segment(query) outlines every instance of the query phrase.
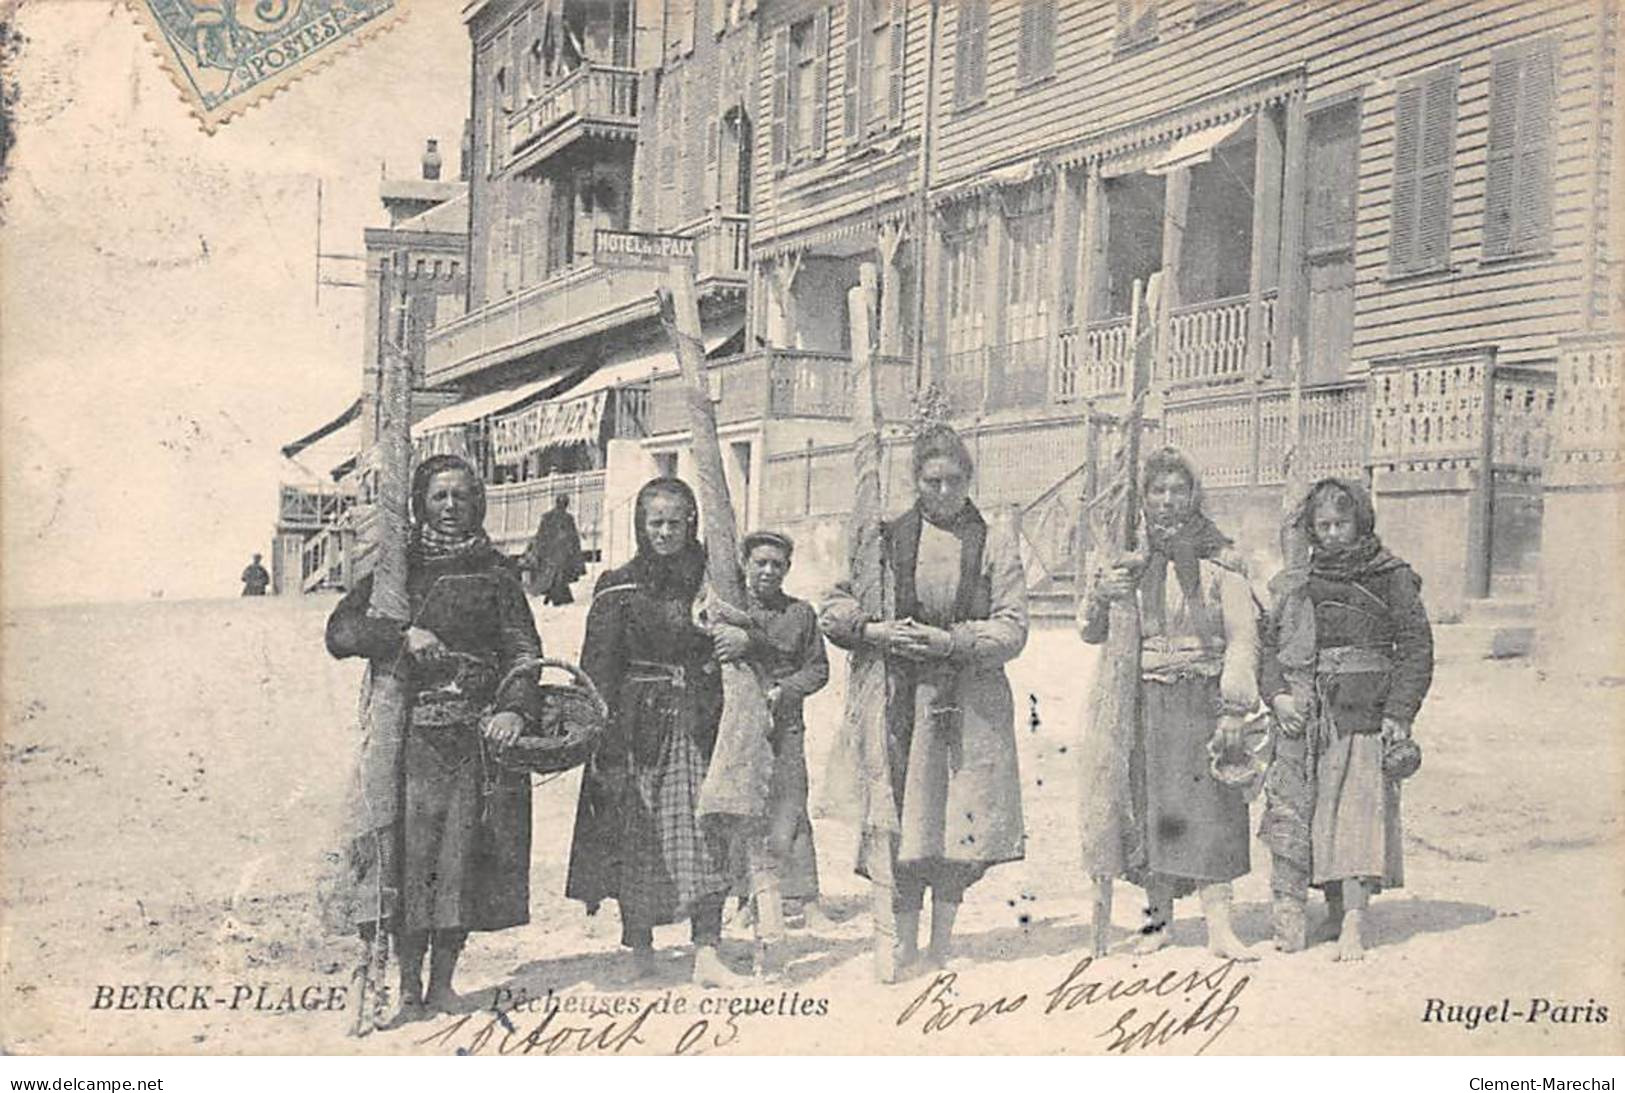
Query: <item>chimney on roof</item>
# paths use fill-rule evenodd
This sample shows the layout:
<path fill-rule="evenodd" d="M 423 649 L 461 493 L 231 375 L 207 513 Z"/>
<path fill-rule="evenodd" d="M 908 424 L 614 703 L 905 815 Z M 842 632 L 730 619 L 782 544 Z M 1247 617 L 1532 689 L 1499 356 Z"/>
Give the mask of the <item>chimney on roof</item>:
<path fill-rule="evenodd" d="M 441 178 L 442 158 L 438 149 L 438 141 L 431 137 L 426 144 L 426 148 L 421 161 L 422 176 L 424 180 L 435 181 Z"/>
<path fill-rule="evenodd" d="M 472 118 L 465 118 L 460 148 L 458 181 L 469 182 L 470 174 L 473 145 L 473 135 Z"/>

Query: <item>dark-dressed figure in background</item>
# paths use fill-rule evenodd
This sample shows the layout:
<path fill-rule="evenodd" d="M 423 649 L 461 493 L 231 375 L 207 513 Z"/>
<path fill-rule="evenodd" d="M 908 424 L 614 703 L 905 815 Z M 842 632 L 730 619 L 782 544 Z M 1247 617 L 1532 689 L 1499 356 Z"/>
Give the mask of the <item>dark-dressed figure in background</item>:
<path fill-rule="evenodd" d="M 1257 605 L 1232 544 L 1203 513 L 1200 481 L 1195 467 L 1178 451 L 1166 447 L 1145 459 L 1142 490 L 1146 556 L 1092 575 L 1080 615 L 1081 637 L 1091 645 L 1106 641 L 1111 599 L 1132 599 L 1138 606 L 1141 624 L 1139 721 L 1127 768 L 1132 812 L 1124 826 L 1126 879 L 1146 890 L 1146 918 L 1136 950 L 1146 954 L 1167 945 L 1175 898 L 1197 892 L 1207 923 L 1209 948 L 1222 958 L 1254 960 L 1231 926 L 1231 882 L 1250 871 L 1248 801 L 1241 791 L 1212 777 L 1208 746 L 1223 723 L 1239 735 L 1240 718 L 1259 707 Z M 1225 742 L 1228 749 L 1239 747 L 1239 739 Z"/>
<path fill-rule="evenodd" d="M 414 472 L 411 495 L 412 536 L 408 558 L 409 621 L 368 616 L 373 577 L 364 577 L 341 601 L 326 624 L 326 647 L 334 657 L 369 657 L 372 671 L 405 675 L 414 698 L 405 743 L 405 785 L 399 846 L 402 888 L 384 920 L 398 935 L 403 1013 L 424 1004 L 445 1011 L 457 1005 L 451 977 L 469 931 L 497 930 L 528 923 L 532 793 L 528 775 L 499 768 L 483 750 L 510 745 L 541 712 L 535 673 L 524 666 L 541 655 L 541 644 L 514 567 L 490 543 L 483 530 L 485 494 L 476 472 L 458 456 L 438 455 L 425 460 Z M 355 888 L 363 893 L 354 915 L 365 934 L 378 919 L 367 889 L 376 890 L 376 862 L 353 862 Z M 428 994 L 422 985 L 422 965 L 433 939 Z"/>
<path fill-rule="evenodd" d="M 1266 659 L 1263 686 L 1284 737 L 1267 780 L 1267 805 L 1261 833 L 1277 861 L 1275 871 L 1301 877 L 1295 893 L 1275 882 L 1276 895 L 1303 900 L 1303 880 L 1325 890 L 1331 934 L 1339 937 L 1338 960 L 1360 960 L 1364 953 L 1363 926 L 1369 895 L 1403 884 L 1400 780 L 1414 771 L 1420 754 L 1411 740 L 1411 727 L 1431 684 L 1433 665 L 1432 629 L 1420 596 L 1421 580 L 1407 564 L 1384 548 L 1376 534 L 1374 508 L 1363 485 L 1329 478 L 1314 485 L 1293 521 L 1311 544 L 1308 571 L 1284 571 L 1271 586 L 1282 622 L 1273 655 Z M 1307 597 L 1311 612 L 1279 611 L 1292 597 Z"/>
<path fill-rule="evenodd" d="M 861 876 L 891 878 L 899 966 L 915 961 L 925 888 L 932 889 L 930 958 L 944 964 L 951 954 L 952 929 L 964 892 L 992 866 L 1024 857 L 1024 831 L 1011 689 L 1002 666 L 1021 652 L 1028 635 L 1026 580 L 1017 545 L 1010 535 L 988 525 L 968 496 L 975 466 L 963 441 L 946 424 L 928 427 L 915 438 L 912 459 L 917 504 L 883 528 L 883 551 L 893 619 L 873 619 L 862 611 L 847 584 L 838 585 L 822 606 L 820 620 L 825 635 L 841 649 L 864 643 L 884 648 L 890 685 L 887 713 L 888 761 L 899 828 L 883 847 L 866 838 L 857 868 Z M 859 758 L 836 756 L 848 768 L 862 765 Z"/>
<path fill-rule="evenodd" d="M 695 808 L 715 742 L 722 705 L 711 633 L 694 622 L 694 607 L 705 576 L 705 552 L 696 537 L 697 504 L 688 484 L 670 477 L 650 480 L 637 494 L 634 516 L 637 553 L 631 562 L 599 577 L 587 619 L 581 664 L 610 706 L 610 722 L 601 744 L 583 773 L 565 894 L 586 904 L 589 915 L 607 898 L 618 901 L 624 945 L 632 949 L 634 973 L 644 977 L 654 970 L 653 927 L 688 918 L 695 951 L 693 980 L 702 986 L 733 986 L 741 979 L 722 963 L 719 953 L 723 905 L 729 888 L 727 832 L 700 823 Z"/>
<path fill-rule="evenodd" d="M 577 526 L 569 511 L 569 496 L 560 494 L 555 500 L 554 507 L 541 518 L 534 538 L 520 565 L 531 573 L 531 591 L 542 595 L 545 604 L 562 605 L 574 602 L 570 585 L 585 574 L 584 558 Z"/>
<path fill-rule="evenodd" d="M 262 564 L 262 554 L 254 553 L 250 564 L 243 571 L 240 578 L 243 586 L 242 596 L 264 596 L 271 582 L 271 576 Z"/>
<path fill-rule="evenodd" d="M 819 891 L 816 855 L 808 809 L 808 784 L 803 709 L 804 699 L 825 687 L 829 677 L 828 661 L 815 610 L 809 604 L 783 593 L 783 583 L 792 563 L 794 544 L 788 535 L 766 529 L 746 535 L 741 546 L 749 604 L 747 612 L 736 612 L 719 603 L 712 608 L 729 620 L 714 627 L 719 659 L 748 661 L 762 681 L 773 721 L 770 732 L 774 761 L 767 828 L 762 849 L 766 861 L 749 863 L 753 882 L 760 882 L 759 872 L 768 871 L 776 881 L 787 922 L 797 917 L 805 906 L 815 916 Z"/>

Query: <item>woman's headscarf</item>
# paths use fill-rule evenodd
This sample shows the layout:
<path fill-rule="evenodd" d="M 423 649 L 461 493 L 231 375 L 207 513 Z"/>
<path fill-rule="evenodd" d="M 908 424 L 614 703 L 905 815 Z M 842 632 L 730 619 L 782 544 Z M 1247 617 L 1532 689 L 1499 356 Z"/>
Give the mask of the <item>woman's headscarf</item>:
<path fill-rule="evenodd" d="M 487 507 L 485 485 L 471 464 L 460 456 L 449 454 L 437 454 L 423 460 L 414 470 L 410 492 L 412 529 L 411 548 L 421 560 L 437 560 L 465 556 L 490 547 L 489 540 L 483 526 Z M 448 536 L 434 528 L 427 520 L 427 495 L 430 483 L 435 476 L 446 472 L 461 472 L 467 476 L 472 488 L 472 510 L 469 529 L 465 535 L 456 537 Z"/>
<path fill-rule="evenodd" d="M 1142 504 L 1154 479 L 1168 473 L 1177 473 L 1185 478 L 1191 488 L 1191 505 L 1188 516 L 1175 528 L 1157 526 L 1147 517 L 1144 522 L 1148 556 L 1140 581 L 1143 610 L 1153 625 L 1147 628 L 1150 633 L 1163 632 L 1166 572 L 1170 561 L 1187 602 L 1197 609 L 1202 607 L 1199 560 L 1214 557 L 1232 545 L 1232 541 L 1220 532 L 1203 511 L 1203 495 L 1200 479 L 1193 463 L 1177 449 L 1165 446 L 1146 458 L 1141 485 Z"/>
<path fill-rule="evenodd" d="M 654 594 L 678 595 L 691 600 L 697 595 L 705 576 L 706 554 L 697 537 L 698 506 L 694 493 L 687 483 L 675 476 L 663 476 L 651 480 L 641 487 L 635 500 L 634 527 L 637 553 L 628 567 L 635 582 Z M 661 495 L 678 498 L 684 502 L 689 514 L 688 540 L 679 552 L 669 557 L 656 553 L 645 527 L 646 512 L 651 501 Z"/>
<path fill-rule="evenodd" d="M 1307 536 L 1311 546 L 1310 573 L 1315 576 L 1336 581 L 1350 581 L 1383 573 L 1405 564 L 1385 548 L 1376 534 L 1374 505 L 1364 485 L 1354 480 L 1327 478 L 1316 482 L 1309 491 L 1294 518 L 1294 524 Z M 1344 549 L 1332 549 L 1320 544 L 1314 533 L 1314 511 L 1323 500 L 1340 495 L 1346 499 L 1355 525 L 1355 540 Z"/>

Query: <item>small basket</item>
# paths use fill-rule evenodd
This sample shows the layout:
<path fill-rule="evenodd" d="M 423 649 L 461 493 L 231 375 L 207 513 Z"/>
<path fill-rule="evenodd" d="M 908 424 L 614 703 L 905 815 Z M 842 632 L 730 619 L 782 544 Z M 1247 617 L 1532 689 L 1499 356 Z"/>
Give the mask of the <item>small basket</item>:
<path fill-rule="evenodd" d="M 607 728 L 609 713 L 608 706 L 586 673 L 574 664 L 553 658 L 523 660 L 509 672 L 495 692 L 500 695 L 511 681 L 523 675 L 553 668 L 570 674 L 572 683 L 538 683 L 542 708 L 541 721 L 527 725 L 527 729 L 512 745 L 492 750 L 492 759 L 497 765 L 510 770 L 541 774 L 561 773 L 582 765 L 590 758 Z"/>

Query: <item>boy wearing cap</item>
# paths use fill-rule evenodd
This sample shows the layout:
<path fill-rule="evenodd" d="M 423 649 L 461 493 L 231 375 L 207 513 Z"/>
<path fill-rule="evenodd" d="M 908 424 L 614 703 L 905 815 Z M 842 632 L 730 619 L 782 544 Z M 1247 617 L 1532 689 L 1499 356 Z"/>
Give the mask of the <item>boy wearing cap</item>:
<path fill-rule="evenodd" d="M 753 889 L 760 888 L 764 871 L 774 875 L 788 918 L 804 904 L 815 906 L 818 895 L 817 865 L 808 810 L 808 779 L 805 755 L 803 701 L 826 685 L 829 673 L 827 656 L 813 607 L 783 592 L 783 583 L 791 565 L 795 543 L 779 531 L 759 530 L 745 536 L 740 549 L 749 601 L 748 613 L 730 613 L 715 629 L 718 656 L 725 660 L 743 660 L 753 665 L 762 681 L 773 720 L 770 733 L 775 756 L 769 813 L 764 840 L 766 863 L 753 861 Z"/>

